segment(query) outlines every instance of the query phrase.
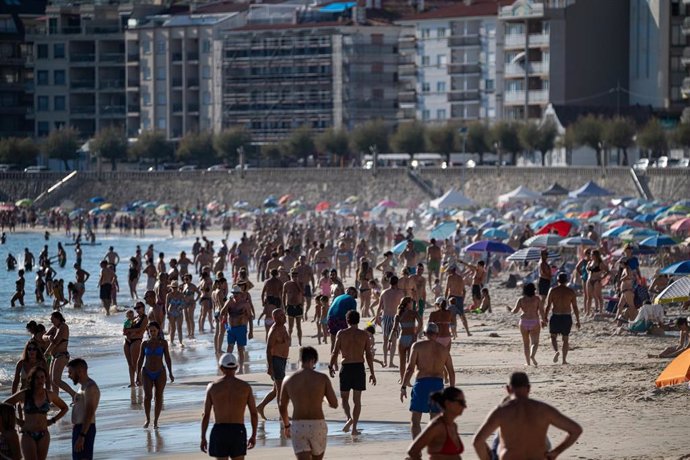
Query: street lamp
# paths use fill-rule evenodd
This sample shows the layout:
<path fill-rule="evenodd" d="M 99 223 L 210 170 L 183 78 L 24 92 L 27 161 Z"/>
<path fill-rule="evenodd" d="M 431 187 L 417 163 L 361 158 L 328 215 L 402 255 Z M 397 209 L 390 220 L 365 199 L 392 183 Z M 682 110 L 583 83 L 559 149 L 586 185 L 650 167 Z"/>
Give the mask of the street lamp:
<path fill-rule="evenodd" d="M 376 176 L 377 174 L 378 152 L 377 147 L 375 144 L 369 146 L 369 150 L 372 156 L 372 172 L 373 176 Z"/>

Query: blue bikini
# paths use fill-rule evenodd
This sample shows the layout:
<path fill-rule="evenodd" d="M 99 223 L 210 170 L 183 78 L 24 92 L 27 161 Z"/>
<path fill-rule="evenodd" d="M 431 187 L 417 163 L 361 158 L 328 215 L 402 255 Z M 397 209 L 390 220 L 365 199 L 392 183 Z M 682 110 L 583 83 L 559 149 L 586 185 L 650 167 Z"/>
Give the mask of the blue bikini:
<path fill-rule="evenodd" d="M 149 347 L 144 347 L 144 355 L 148 357 L 149 356 L 157 356 L 162 357 L 164 354 L 164 348 L 161 344 L 153 349 Z M 155 382 L 164 370 L 164 368 L 160 369 L 157 371 L 150 371 L 144 367 L 143 370 L 146 375 L 151 381 Z"/>

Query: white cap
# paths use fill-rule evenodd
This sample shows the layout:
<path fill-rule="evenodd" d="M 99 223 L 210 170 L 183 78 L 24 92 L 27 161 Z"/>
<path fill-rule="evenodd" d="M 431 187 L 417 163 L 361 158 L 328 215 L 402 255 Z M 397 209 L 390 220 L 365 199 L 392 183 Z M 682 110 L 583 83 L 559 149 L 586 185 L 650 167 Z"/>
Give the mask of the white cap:
<path fill-rule="evenodd" d="M 239 366 L 236 357 L 231 353 L 224 353 L 220 358 L 218 362 L 219 366 L 224 368 L 231 369 L 235 369 Z"/>
<path fill-rule="evenodd" d="M 241 293 L 242 291 L 242 289 L 237 285 L 233 285 L 231 291 L 231 293 Z"/>
<path fill-rule="evenodd" d="M 438 298 L 437 296 L 435 303 L 440 305 L 442 303 L 447 300 L 444 297 L 440 296 Z"/>
<path fill-rule="evenodd" d="M 430 322 L 428 322 L 425 329 L 425 333 L 430 334 L 437 334 L 439 333 L 439 329 L 436 323 Z"/>

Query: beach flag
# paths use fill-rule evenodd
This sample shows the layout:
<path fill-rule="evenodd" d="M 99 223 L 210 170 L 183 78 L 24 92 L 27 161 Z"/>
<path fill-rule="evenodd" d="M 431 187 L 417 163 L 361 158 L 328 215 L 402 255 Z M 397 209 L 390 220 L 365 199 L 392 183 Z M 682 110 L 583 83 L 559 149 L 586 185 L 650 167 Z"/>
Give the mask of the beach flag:
<path fill-rule="evenodd" d="M 682 384 L 690 380 L 690 348 L 674 359 L 663 371 L 656 380 L 655 384 L 659 388 L 666 386 Z"/>

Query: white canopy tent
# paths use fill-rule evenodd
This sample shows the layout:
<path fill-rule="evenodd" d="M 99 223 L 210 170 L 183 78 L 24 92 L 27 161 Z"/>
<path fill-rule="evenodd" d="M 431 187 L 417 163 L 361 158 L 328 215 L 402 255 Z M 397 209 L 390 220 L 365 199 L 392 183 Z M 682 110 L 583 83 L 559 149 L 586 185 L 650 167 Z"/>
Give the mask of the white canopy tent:
<path fill-rule="evenodd" d="M 471 199 L 467 197 L 462 193 L 452 188 L 441 197 L 430 201 L 432 208 L 441 209 L 466 208 L 476 206 L 476 203 Z"/>
<path fill-rule="evenodd" d="M 510 192 L 509 192 L 498 197 L 498 202 L 500 203 L 515 202 L 519 201 L 526 202 L 531 202 L 537 200 L 541 198 L 541 194 L 537 192 L 533 191 L 528 188 L 523 186 L 520 186 Z"/>

